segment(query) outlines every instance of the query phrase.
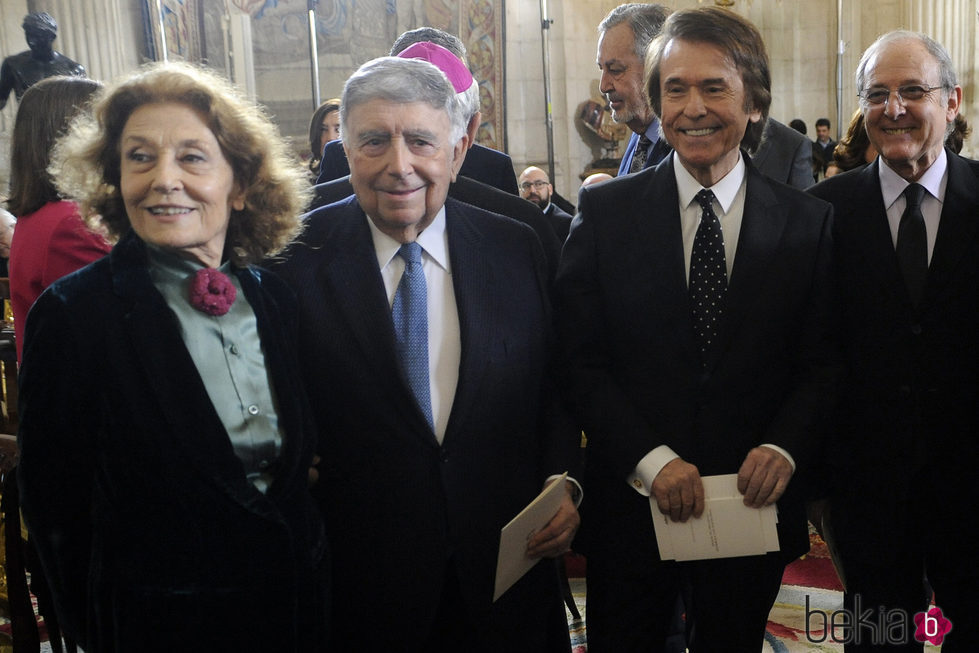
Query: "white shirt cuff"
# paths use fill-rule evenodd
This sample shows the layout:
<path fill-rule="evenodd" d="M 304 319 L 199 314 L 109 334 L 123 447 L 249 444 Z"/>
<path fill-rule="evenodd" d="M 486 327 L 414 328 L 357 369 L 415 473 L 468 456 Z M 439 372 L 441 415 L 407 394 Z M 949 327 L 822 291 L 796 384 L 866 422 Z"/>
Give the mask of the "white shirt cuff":
<path fill-rule="evenodd" d="M 792 456 L 784 449 L 778 446 L 773 444 L 764 443 L 759 446 L 771 448 L 781 454 L 787 459 L 791 466 L 794 474 L 796 468 L 796 464 Z"/>
<path fill-rule="evenodd" d="M 565 479 L 574 485 L 575 489 L 572 493 L 572 498 L 576 508 L 578 508 L 583 498 L 583 490 L 581 484 L 574 478 L 569 476 Z M 562 475 L 555 474 L 548 477 L 545 483 L 545 487 L 553 480 L 558 478 Z"/>
<path fill-rule="evenodd" d="M 634 471 L 627 479 L 627 483 L 643 496 L 650 496 L 652 483 L 661 470 L 670 462 L 679 457 L 668 445 L 660 445 L 645 455 L 638 463 Z"/>

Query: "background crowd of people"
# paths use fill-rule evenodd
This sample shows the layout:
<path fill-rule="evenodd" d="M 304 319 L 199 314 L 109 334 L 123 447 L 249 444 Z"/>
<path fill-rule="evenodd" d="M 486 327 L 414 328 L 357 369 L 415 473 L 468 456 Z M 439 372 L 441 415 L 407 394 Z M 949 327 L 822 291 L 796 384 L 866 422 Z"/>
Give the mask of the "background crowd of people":
<path fill-rule="evenodd" d="M 24 518 L 65 635 L 88 651 L 569 651 L 570 644 L 556 560 L 574 547 L 587 557 L 588 642 L 593 653 L 670 650 L 759 650 L 785 565 L 809 550 L 809 519 L 830 542 L 846 586 L 844 609 L 899 614 L 904 639 L 885 650 L 920 651 L 912 620 L 934 601 L 953 628 L 942 649 L 949 653 L 979 649 L 973 614 L 979 583 L 970 542 L 957 532 L 978 497 L 969 473 L 978 466 L 979 306 L 979 164 L 957 155 L 969 129 L 954 68 L 943 46 L 920 32 L 889 31 L 865 50 L 855 74 L 861 105 L 838 144 L 821 118 L 811 142 L 801 120 L 785 125 L 771 117 L 772 81 L 765 42 L 750 20 L 718 6 L 671 11 L 659 5 L 631 3 L 614 8 L 598 26 L 596 61 L 612 118 L 632 131 L 617 175 L 587 180 L 573 205 L 559 195 L 541 166 L 516 174 L 509 156 L 474 143 L 480 119 L 479 90 L 460 39 L 430 26 L 403 33 L 386 56 L 366 61 L 309 120 L 309 164 L 296 158 L 265 110 L 204 66 L 152 63 L 104 85 L 73 73 L 41 76 L 20 90 L 11 165 L 9 273 L 20 372 L 17 476 Z M 777 552 L 679 563 L 660 553 L 652 522 L 703 518 L 706 477 L 723 475 L 751 510 L 778 505 Z M 493 590 L 501 527 L 549 486 L 559 491 L 559 509 L 527 538 L 525 555 L 539 563 L 495 601 Z M 52 59 L 50 22 L 42 16 L 25 20 Z M 846 643 L 847 652 L 882 650 L 878 641 L 857 636 Z"/>

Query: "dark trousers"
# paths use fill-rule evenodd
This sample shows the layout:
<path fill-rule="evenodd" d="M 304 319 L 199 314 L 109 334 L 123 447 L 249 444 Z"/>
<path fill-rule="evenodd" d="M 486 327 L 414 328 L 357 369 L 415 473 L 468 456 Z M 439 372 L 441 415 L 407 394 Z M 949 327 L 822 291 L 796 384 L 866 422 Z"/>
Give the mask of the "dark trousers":
<path fill-rule="evenodd" d="M 508 653 L 567 653 L 570 649 L 569 631 L 564 605 L 557 591 L 557 578 L 554 560 L 542 560 L 528 575 L 546 576 L 552 579 L 555 592 L 549 597 L 546 610 L 534 612 L 540 615 L 540 619 L 534 620 L 514 615 L 512 619 L 504 619 L 508 633 L 495 632 L 485 618 L 474 618 L 468 609 L 455 565 L 451 560 L 447 565 L 441 595 L 435 618 L 427 636 L 418 651 L 426 653 L 493 653 L 504 650 Z M 517 583 L 527 581 L 526 577 Z"/>
<path fill-rule="evenodd" d="M 862 653 L 876 651 L 892 653 L 922 652 L 923 644 L 915 639 L 916 627 L 914 616 L 928 610 L 930 595 L 928 585 L 934 588 L 936 605 L 952 624 L 952 629 L 942 641 L 942 653 L 972 652 L 979 651 L 979 630 L 975 613 L 979 606 L 979 576 L 971 560 L 960 566 L 947 557 L 937 556 L 930 552 L 905 550 L 898 561 L 882 565 L 848 562 L 845 553 L 841 562 L 848 583 L 843 606 L 853 615 L 866 614 L 853 628 L 838 635 L 838 639 L 844 639 L 846 653 Z M 905 619 L 903 629 L 889 625 L 898 619 Z"/>
<path fill-rule="evenodd" d="M 852 615 L 865 615 L 851 630 L 838 633 L 847 653 L 921 653 L 924 644 L 916 640 L 914 616 L 927 610 L 933 589 L 936 605 L 953 626 L 942 642 L 942 653 L 979 652 L 979 570 L 974 557 L 979 549 L 960 529 L 972 522 L 973 514 L 941 514 L 943 498 L 930 491 L 938 485 L 932 475 L 942 470 L 925 470 L 910 484 L 915 489 L 903 510 L 908 518 L 903 533 L 893 539 L 877 560 L 867 554 L 870 546 L 862 544 L 859 534 L 835 532 L 838 543 L 838 561 L 846 580 L 844 606 Z M 833 515 L 845 508 L 846 495 L 834 500 Z M 900 618 L 905 619 L 903 631 L 899 626 L 883 627 Z"/>
<path fill-rule="evenodd" d="M 780 587 L 784 564 L 777 555 L 678 563 L 674 562 L 657 563 L 643 572 L 624 567 L 623 561 L 589 557 L 587 575 L 587 632 L 590 653 L 661 653 L 670 634 L 677 598 L 681 593 L 685 594 L 687 619 L 691 636 L 689 646 L 692 653 L 723 651 L 727 653 L 756 653 L 762 650 L 765 630 L 769 614 Z"/>
<path fill-rule="evenodd" d="M 426 644 L 421 650 L 437 653 L 448 653 L 465 650 L 472 644 L 472 633 L 477 632 L 468 615 L 454 564 L 450 562 L 447 566 L 438 611 Z"/>

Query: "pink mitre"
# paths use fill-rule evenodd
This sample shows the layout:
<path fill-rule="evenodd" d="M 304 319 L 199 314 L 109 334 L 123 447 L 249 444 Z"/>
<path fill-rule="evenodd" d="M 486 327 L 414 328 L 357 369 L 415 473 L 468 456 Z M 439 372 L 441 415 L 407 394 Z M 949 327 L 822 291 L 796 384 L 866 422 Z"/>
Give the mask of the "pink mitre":
<path fill-rule="evenodd" d="M 450 51 L 443 47 L 430 42 L 418 42 L 410 46 L 398 54 L 398 58 L 422 59 L 434 65 L 444 73 L 457 93 L 461 93 L 467 91 L 473 83 L 472 75 L 464 63 Z"/>

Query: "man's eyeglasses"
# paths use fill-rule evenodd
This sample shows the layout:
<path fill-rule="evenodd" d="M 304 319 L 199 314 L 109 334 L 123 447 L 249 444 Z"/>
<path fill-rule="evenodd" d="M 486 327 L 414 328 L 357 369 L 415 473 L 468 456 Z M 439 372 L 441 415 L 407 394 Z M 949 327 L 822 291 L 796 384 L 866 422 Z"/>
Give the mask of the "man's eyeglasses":
<path fill-rule="evenodd" d="M 526 191 L 532 187 L 536 190 L 540 190 L 544 188 L 549 185 L 549 182 L 541 180 L 530 182 L 524 182 L 520 184 L 520 189 Z"/>
<path fill-rule="evenodd" d="M 919 85 L 906 85 L 899 87 L 893 91 L 889 89 L 880 87 L 869 89 L 858 95 L 866 102 L 871 105 L 882 105 L 887 101 L 891 93 L 895 93 L 902 104 L 912 101 L 916 101 L 920 100 L 933 91 L 942 88 L 941 86 L 926 87 Z"/>

